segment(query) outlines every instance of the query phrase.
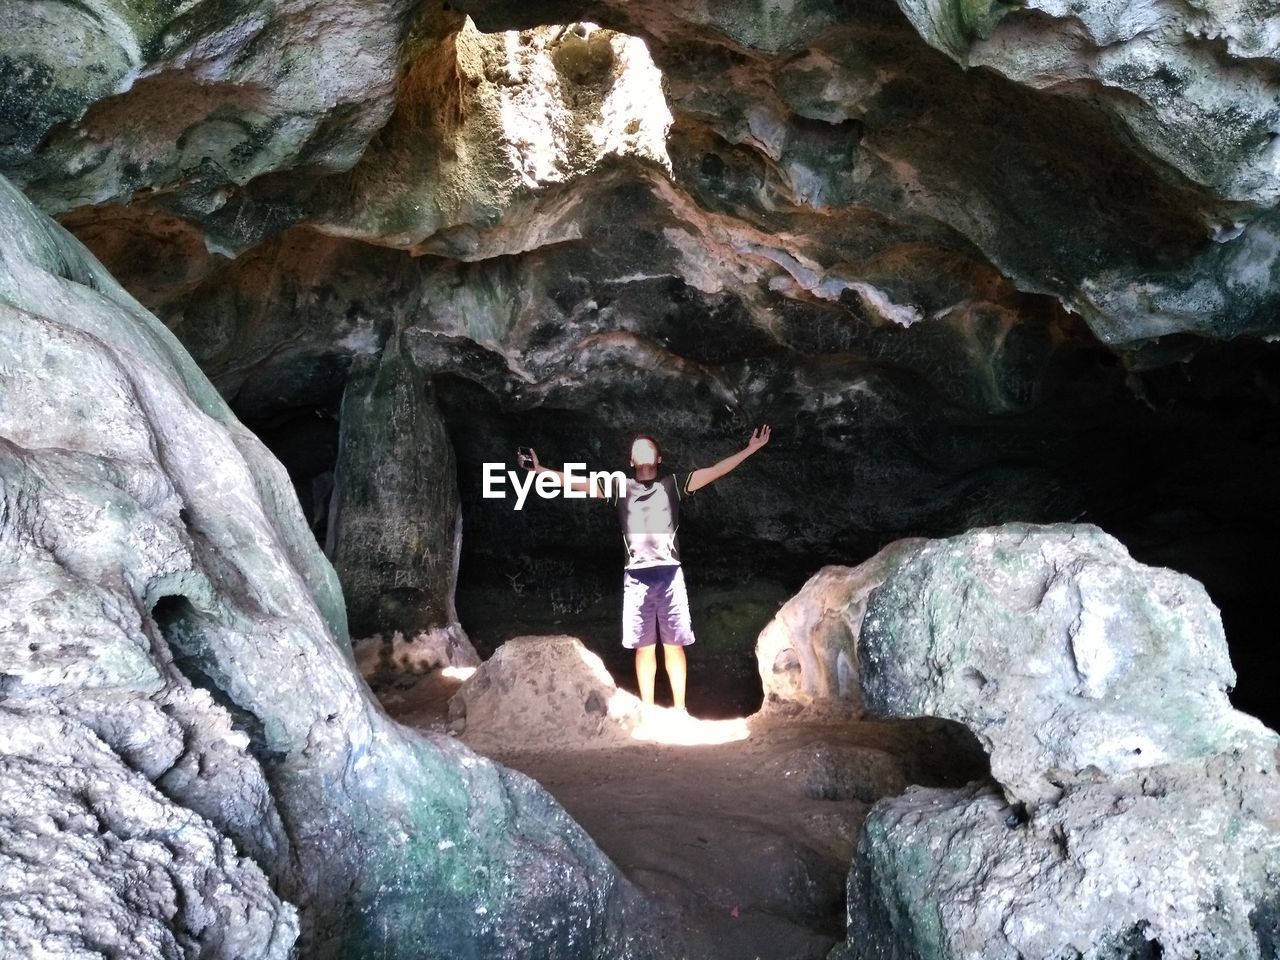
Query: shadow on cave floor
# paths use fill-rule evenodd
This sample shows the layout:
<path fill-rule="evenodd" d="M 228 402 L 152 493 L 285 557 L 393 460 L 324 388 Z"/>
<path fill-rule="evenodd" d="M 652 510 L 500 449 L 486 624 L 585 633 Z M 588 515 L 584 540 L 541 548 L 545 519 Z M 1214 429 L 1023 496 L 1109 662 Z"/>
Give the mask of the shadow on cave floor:
<path fill-rule="evenodd" d="M 952 787 L 990 776 L 986 758 L 965 729 L 941 720 L 884 722 L 794 717 L 759 712 L 745 718 L 678 721 L 669 710 L 658 710 L 658 726 L 675 732 L 674 741 L 720 740 L 729 732 L 740 739 L 696 745 L 640 741 L 619 747 L 547 743 L 479 751 L 541 783 L 585 829 L 628 878 L 655 900 L 660 933 L 671 956 L 694 960 L 819 960 L 844 938 L 846 881 L 859 826 L 878 798 L 902 792 L 910 784 Z M 399 690 L 383 686 L 378 692 L 393 717 L 410 725 L 442 733 L 447 727 L 447 701 L 457 684 L 436 673 L 411 686 L 407 677 Z"/>

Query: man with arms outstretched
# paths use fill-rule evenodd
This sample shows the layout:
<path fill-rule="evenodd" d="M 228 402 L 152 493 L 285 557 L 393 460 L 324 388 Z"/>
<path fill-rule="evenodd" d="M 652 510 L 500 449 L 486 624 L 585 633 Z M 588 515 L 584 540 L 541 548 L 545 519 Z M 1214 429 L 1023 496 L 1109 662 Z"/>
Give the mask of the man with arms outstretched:
<path fill-rule="evenodd" d="M 769 441 L 771 428 L 766 424 L 754 431 L 745 448 L 709 467 L 678 473 L 660 473 L 661 455 L 657 442 L 646 434 L 633 438 L 629 459 L 635 475 L 627 480 L 625 492 L 615 490 L 609 498 L 617 507 L 627 557 L 623 582 L 623 646 L 635 650 L 637 682 L 646 713 L 653 707 L 657 665 L 656 644 L 661 639 L 675 710 L 686 714 L 685 695 L 687 668 L 684 647 L 695 642 L 677 538 L 680 501 L 685 497 L 727 474 Z M 516 454 L 520 465 L 535 472 L 557 474 L 563 486 L 596 498 L 605 498 L 606 492 L 599 484 L 580 476 L 570 477 L 539 464 L 535 450 L 526 455 Z"/>

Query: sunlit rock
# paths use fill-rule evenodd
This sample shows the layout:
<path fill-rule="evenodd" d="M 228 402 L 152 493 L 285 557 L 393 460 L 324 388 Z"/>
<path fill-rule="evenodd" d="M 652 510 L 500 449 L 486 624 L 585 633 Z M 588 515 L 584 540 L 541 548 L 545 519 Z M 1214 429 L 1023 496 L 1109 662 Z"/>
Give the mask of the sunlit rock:
<path fill-rule="evenodd" d="M 565 749 L 598 746 L 615 746 L 629 740 L 641 720 L 639 698 L 617 686 L 600 659 L 573 636 L 524 636 L 507 640 L 461 687 L 450 702 L 450 717 L 468 744 L 482 750 L 545 748 L 553 744 Z"/>
<path fill-rule="evenodd" d="M 911 556 L 923 540 L 911 539 L 897 541 L 856 567 L 826 566 L 808 580 L 798 593 L 786 602 L 757 638 L 756 653 L 766 709 L 810 706 L 843 708 L 855 713 L 862 710 L 862 693 L 859 681 L 857 643 L 869 595 L 905 557 Z"/>
<path fill-rule="evenodd" d="M 1168 570 L 1137 565 L 1119 543 L 1094 526 L 1010 524 L 923 543 L 870 597 L 859 642 L 867 708 L 884 716 L 944 716 L 966 725 L 989 751 L 995 786 L 978 782 L 963 790 L 914 789 L 876 803 L 865 821 L 849 878 L 849 941 L 835 956 L 857 960 L 898 958 L 1085 957 L 1101 960 L 1153 956 L 1271 957 L 1278 934 L 1274 878 L 1280 866 L 1280 790 L 1276 766 L 1280 737 L 1228 704 L 1224 691 L 1234 680 L 1217 612 L 1198 582 Z"/>
<path fill-rule="evenodd" d="M 671 121 L 658 73 L 642 40 L 584 23 L 482 33 L 468 20 L 424 47 L 401 81 L 396 112 L 350 175 L 322 188 L 313 220 L 324 232 L 469 259 L 516 253 L 583 236 L 574 201 L 562 192 L 539 203 L 538 193 L 589 175 L 608 158 L 634 157 L 664 170 L 670 167 L 665 140 Z"/>
<path fill-rule="evenodd" d="M 1232 709 L 1225 693 L 1235 682 L 1217 609 L 1198 582 L 1174 571 L 1137 564 L 1119 542 L 1092 525 L 1006 525 L 925 543 L 900 563 L 869 600 L 859 640 L 860 677 L 868 710 L 880 716 L 940 716 L 967 725 L 991 754 L 992 773 L 1013 800 L 1032 803 L 1056 796 L 1070 783 L 1170 762 L 1199 759 L 1272 735 L 1259 722 Z"/>

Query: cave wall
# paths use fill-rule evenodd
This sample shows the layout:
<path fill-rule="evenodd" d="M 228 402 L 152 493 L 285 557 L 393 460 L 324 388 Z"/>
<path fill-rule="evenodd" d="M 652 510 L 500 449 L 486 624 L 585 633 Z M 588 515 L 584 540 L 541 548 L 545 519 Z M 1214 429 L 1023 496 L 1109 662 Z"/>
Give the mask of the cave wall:
<path fill-rule="evenodd" d="M 136 952 L 131 935 L 153 936 L 147 957 L 364 957 L 383 949 L 399 957 L 526 957 L 531 943 L 546 956 L 648 956 L 643 902 L 580 828 L 536 783 L 477 756 L 450 737 L 422 735 L 389 721 L 354 667 L 340 582 L 307 525 L 284 468 L 238 420 L 171 333 L 124 291 L 79 243 L 0 178 L 0 497 L 0 662 L 0 761 L 7 773 L 0 791 L 1 854 L 25 893 L 0 933 L 11 955 L 82 956 L 85 938 L 101 952 Z"/>

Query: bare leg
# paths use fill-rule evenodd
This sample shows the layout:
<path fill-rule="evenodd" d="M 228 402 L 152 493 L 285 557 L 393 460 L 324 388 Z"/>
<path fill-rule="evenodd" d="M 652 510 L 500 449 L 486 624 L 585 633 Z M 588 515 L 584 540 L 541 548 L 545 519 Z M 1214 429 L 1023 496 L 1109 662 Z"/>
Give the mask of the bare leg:
<path fill-rule="evenodd" d="M 672 688 L 673 705 L 676 710 L 685 710 L 685 694 L 687 670 L 687 664 L 685 652 L 683 646 L 676 644 L 663 644 L 665 669 Z"/>
<path fill-rule="evenodd" d="M 635 651 L 636 669 L 636 674 L 642 702 L 645 706 L 654 706 L 654 691 L 657 666 L 656 649 L 656 644 L 649 645 L 637 647 Z"/>

